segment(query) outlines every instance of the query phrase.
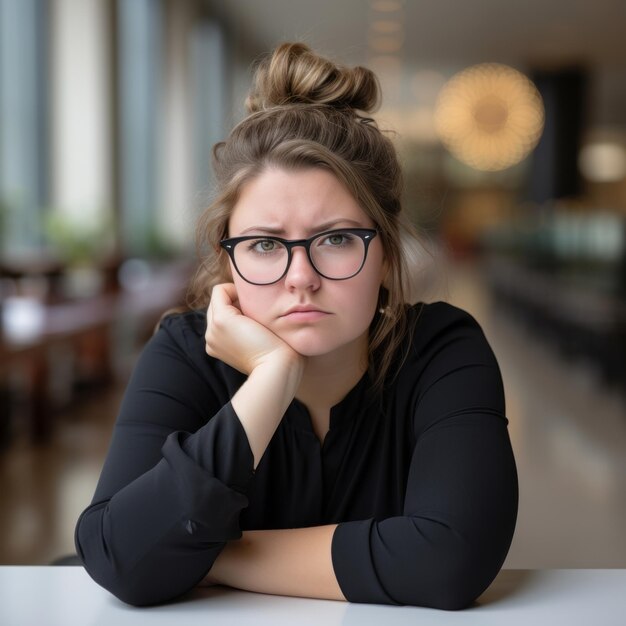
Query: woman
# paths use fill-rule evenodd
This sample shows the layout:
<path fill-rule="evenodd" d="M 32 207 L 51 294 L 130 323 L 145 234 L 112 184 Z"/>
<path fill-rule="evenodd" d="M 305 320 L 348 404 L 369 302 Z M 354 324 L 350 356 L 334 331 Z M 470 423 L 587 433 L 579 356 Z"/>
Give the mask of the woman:
<path fill-rule="evenodd" d="M 404 242 L 416 237 L 400 209 L 401 172 L 393 146 L 366 114 L 375 108 L 380 91 L 370 70 L 337 66 L 300 44 L 282 44 L 259 66 L 248 102 L 249 114 L 214 151 L 218 194 L 200 222 L 200 240 L 208 243 L 206 256 L 191 286 L 190 310 L 165 316 L 141 355 L 124 396 L 108 455 L 92 504 L 82 514 L 75 529 L 77 550 L 90 576 L 121 599 L 137 606 L 167 601 L 199 585 L 221 584 L 266 593 L 387 604 L 407 604 L 452 609 L 464 608 L 483 592 L 503 565 L 513 534 L 517 511 L 517 475 L 507 430 L 502 382 L 498 365 L 481 329 L 471 314 L 444 302 L 407 304 L 409 284 Z"/>

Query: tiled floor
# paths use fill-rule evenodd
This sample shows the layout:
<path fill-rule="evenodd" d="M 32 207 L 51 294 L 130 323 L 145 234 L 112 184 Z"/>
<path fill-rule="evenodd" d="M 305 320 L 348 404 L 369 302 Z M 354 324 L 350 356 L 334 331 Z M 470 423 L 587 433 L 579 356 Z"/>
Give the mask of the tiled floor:
<path fill-rule="evenodd" d="M 444 299 L 471 312 L 483 328 L 499 362 L 505 385 L 509 426 L 520 477 L 520 507 L 516 536 L 504 567 L 519 568 L 561 567 L 626 567 L 626 401 L 616 393 L 597 387 L 592 371 L 581 365 L 562 362 L 550 349 L 494 309 L 487 286 L 482 282 L 480 264 L 450 264 L 448 287 L 434 293 L 427 300 Z M 50 446 L 34 449 L 22 441 L 0 455 L 0 564 L 46 563 L 59 556 L 73 551 L 73 528 L 77 516 L 91 499 L 123 388 L 119 388 L 102 395 L 68 415 L 58 416 L 61 424 Z"/>

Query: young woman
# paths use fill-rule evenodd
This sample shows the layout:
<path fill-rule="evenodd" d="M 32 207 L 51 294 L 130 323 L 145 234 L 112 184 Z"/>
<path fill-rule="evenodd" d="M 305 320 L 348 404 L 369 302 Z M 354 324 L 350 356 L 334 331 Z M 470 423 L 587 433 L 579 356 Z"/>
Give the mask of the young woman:
<path fill-rule="evenodd" d="M 468 313 L 445 302 L 408 304 L 409 276 L 405 243 L 417 237 L 400 209 L 400 170 L 393 146 L 367 115 L 377 104 L 379 93 L 375 76 L 368 69 L 339 67 L 300 44 L 282 44 L 258 68 L 247 104 L 250 114 L 214 149 L 217 196 L 200 221 L 199 239 L 207 244 L 201 268 L 190 286 L 190 310 L 165 316 L 141 355 L 124 396 L 106 462 L 93 500 L 76 524 L 76 546 L 87 571 L 100 584 L 129 604 L 144 605 L 166 602 L 199 585 L 221 584 L 264 593 L 386 604 L 407 604 L 452 609 L 466 607 L 486 589 L 501 567 L 513 538 L 518 500 L 516 468 L 508 434 L 502 380 L 497 361 L 477 321 Z"/>

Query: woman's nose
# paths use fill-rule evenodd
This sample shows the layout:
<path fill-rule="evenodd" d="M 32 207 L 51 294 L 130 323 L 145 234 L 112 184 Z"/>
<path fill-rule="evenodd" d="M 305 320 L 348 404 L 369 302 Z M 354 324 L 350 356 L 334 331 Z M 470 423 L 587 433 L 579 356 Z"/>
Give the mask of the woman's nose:
<path fill-rule="evenodd" d="M 304 289 L 308 288 L 317 289 L 322 281 L 320 276 L 312 265 L 304 248 L 299 247 L 295 247 L 292 251 L 291 263 L 289 268 L 285 277 L 285 285 L 288 287 Z"/>

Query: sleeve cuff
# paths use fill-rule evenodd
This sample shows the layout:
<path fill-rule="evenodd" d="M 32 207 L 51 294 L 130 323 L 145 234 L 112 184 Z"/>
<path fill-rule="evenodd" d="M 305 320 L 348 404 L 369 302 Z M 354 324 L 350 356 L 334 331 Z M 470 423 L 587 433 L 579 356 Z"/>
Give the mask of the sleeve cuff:
<path fill-rule="evenodd" d="M 343 522 L 336 527 L 331 544 L 331 553 L 333 566 L 336 577 L 343 594 L 349 602 L 360 603 L 385 604 L 400 604 L 391 598 L 383 588 L 378 579 L 372 557 L 370 538 L 372 532 L 376 532 L 376 525 L 373 519 L 368 520 Z"/>
<path fill-rule="evenodd" d="M 180 521 L 188 535 L 210 542 L 226 541 L 240 538 L 239 517 L 241 510 L 247 507 L 249 503 L 247 495 L 249 484 L 254 475 L 253 465 L 254 460 L 245 431 L 229 402 L 204 426 L 193 434 L 183 431 L 175 431 L 168 436 L 162 448 L 165 465 L 161 469 L 179 501 L 183 512 Z"/>
<path fill-rule="evenodd" d="M 206 425 L 193 434 L 178 434 L 182 450 L 205 470 L 224 484 L 241 493 L 246 493 L 250 481 L 254 475 L 254 457 L 245 430 L 229 401 Z"/>

